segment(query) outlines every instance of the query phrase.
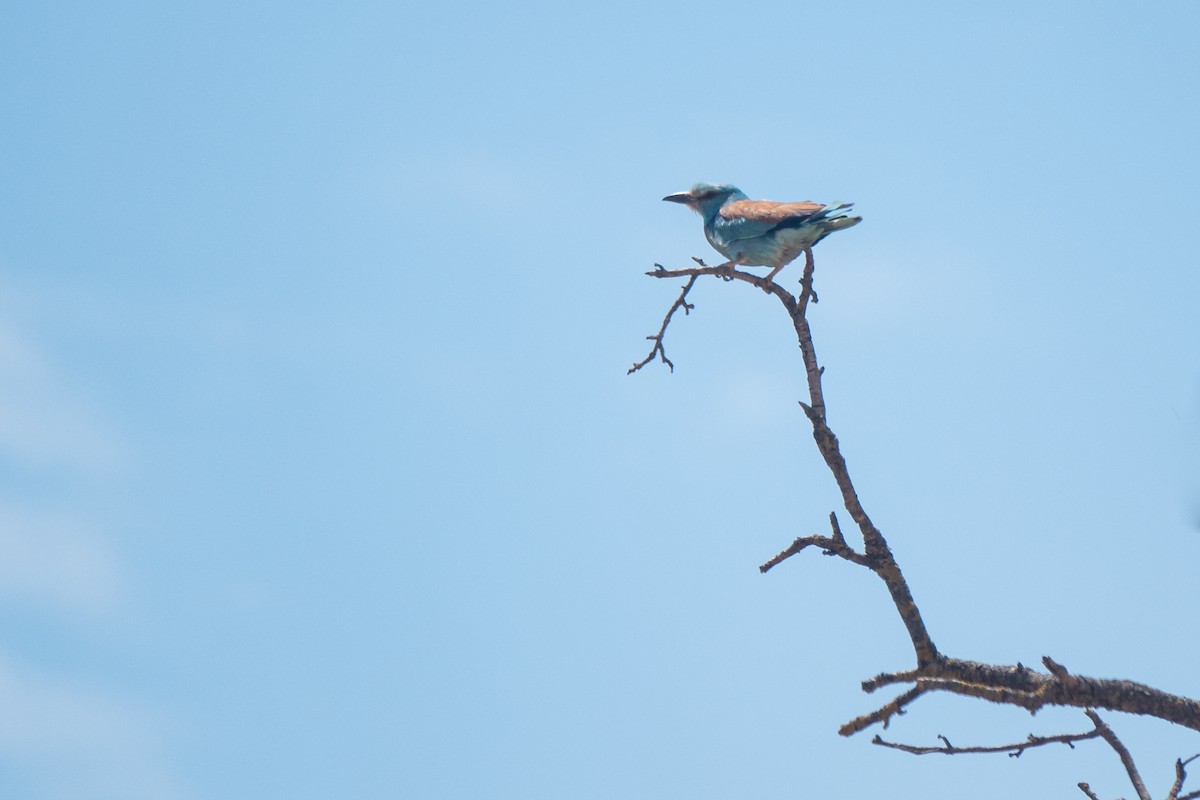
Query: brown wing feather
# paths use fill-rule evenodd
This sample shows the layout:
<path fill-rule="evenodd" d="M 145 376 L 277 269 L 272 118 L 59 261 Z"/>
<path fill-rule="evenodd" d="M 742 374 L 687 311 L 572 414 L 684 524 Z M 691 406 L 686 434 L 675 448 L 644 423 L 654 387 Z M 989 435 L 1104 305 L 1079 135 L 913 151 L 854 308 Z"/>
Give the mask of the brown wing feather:
<path fill-rule="evenodd" d="M 781 202 L 762 200 L 740 200 L 724 205 L 720 210 L 720 215 L 726 219 L 743 218 L 754 221 L 775 224 L 782 222 L 792 217 L 810 215 L 823 209 L 825 205 L 809 201 L 793 202 Z"/>

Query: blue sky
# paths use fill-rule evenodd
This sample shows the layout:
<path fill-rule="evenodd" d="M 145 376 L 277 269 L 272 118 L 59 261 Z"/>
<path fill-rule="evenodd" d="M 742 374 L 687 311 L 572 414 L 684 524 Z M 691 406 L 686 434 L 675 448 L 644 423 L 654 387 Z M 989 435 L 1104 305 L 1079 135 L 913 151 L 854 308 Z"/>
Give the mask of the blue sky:
<path fill-rule="evenodd" d="M 902 629 L 880 586 L 846 565 L 809 555 L 761 577 L 755 567 L 800 534 L 822 532 L 838 500 L 799 410 L 804 375 L 785 315 L 751 286 L 701 282 L 666 342 L 676 373 L 657 366 L 627 378 L 678 287 L 642 276 L 654 261 L 679 267 L 710 253 L 695 216 L 658 198 L 700 180 L 736 183 L 753 197 L 855 201 L 865 223 L 820 245 L 813 327 L 831 416 L 866 507 L 892 544 L 940 648 L 957 657 L 1032 664 L 1047 653 L 1079 673 L 1136 679 L 1196 697 L 1195 577 L 1200 548 L 1200 279 L 1192 233 L 1199 214 L 1200 4 L 1024 3 L 998 5 L 611 3 L 584 6 L 212 3 L 24 3 L 0 23 L 0 678 L 0 795 L 30 798 L 707 798 L 1072 796 L 1083 779 L 1108 796 L 1128 792 L 1115 756 L 1097 744 L 988 759 L 915 758 L 836 736 L 838 725 L 878 704 L 857 690 L 862 678 L 912 663 Z M 1025 713 L 931 697 L 888 731 L 899 741 L 984 744 L 1089 727 L 1080 712 Z M 1196 735 L 1110 713 L 1158 796 L 1168 789 L 1174 758 L 1200 751 Z"/>

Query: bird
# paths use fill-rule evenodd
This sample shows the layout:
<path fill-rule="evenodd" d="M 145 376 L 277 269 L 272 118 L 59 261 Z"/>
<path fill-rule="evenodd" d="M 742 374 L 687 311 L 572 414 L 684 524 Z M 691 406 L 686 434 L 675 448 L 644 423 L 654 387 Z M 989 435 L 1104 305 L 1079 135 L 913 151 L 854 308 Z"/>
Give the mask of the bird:
<path fill-rule="evenodd" d="M 712 247 L 728 259 L 732 268 L 739 265 L 772 267 L 763 287 L 768 293 L 771 281 L 786 265 L 834 231 L 851 227 L 861 221 L 861 217 L 847 215 L 853 204 L 840 202 L 826 205 L 810 201 L 784 202 L 751 199 L 734 185 L 700 183 L 686 191 L 669 194 L 662 200 L 686 205 L 702 216 L 705 236 Z"/>

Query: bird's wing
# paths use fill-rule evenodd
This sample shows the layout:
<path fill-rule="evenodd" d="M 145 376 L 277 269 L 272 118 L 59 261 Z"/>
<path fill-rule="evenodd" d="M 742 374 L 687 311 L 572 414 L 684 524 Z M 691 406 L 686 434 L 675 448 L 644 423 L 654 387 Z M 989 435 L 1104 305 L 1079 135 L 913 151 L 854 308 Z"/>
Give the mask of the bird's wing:
<path fill-rule="evenodd" d="M 727 242 L 756 238 L 768 235 L 777 228 L 794 226 L 815 218 L 819 218 L 826 207 L 821 204 L 812 202 L 795 202 L 789 203 L 761 200 L 738 200 L 723 205 L 713 225 L 714 234 Z"/>
<path fill-rule="evenodd" d="M 718 213 L 727 220 L 741 219 L 773 226 L 786 221 L 810 216 L 825 209 L 825 205 L 811 201 L 791 202 L 779 202 L 763 200 L 740 200 L 723 205 Z"/>

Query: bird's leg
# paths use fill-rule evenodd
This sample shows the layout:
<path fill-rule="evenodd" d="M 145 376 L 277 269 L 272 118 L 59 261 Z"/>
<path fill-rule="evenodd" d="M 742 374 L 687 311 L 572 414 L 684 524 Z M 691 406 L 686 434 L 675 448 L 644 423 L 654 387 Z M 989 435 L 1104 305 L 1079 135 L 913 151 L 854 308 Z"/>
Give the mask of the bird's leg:
<path fill-rule="evenodd" d="M 722 276 L 722 280 L 726 282 L 730 282 L 734 280 L 734 274 L 736 271 L 737 261 L 732 259 L 720 266 L 728 268 L 728 276 Z"/>
<path fill-rule="evenodd" d="M 770 293 L 770 289 L 769 287 L 772 282 L 774 277 L 782 270 L 784 265 L 778 265 L 772 269 L 770 273 L 764 279 L 767 285 L 762 287 L 765 292 Z"/>

